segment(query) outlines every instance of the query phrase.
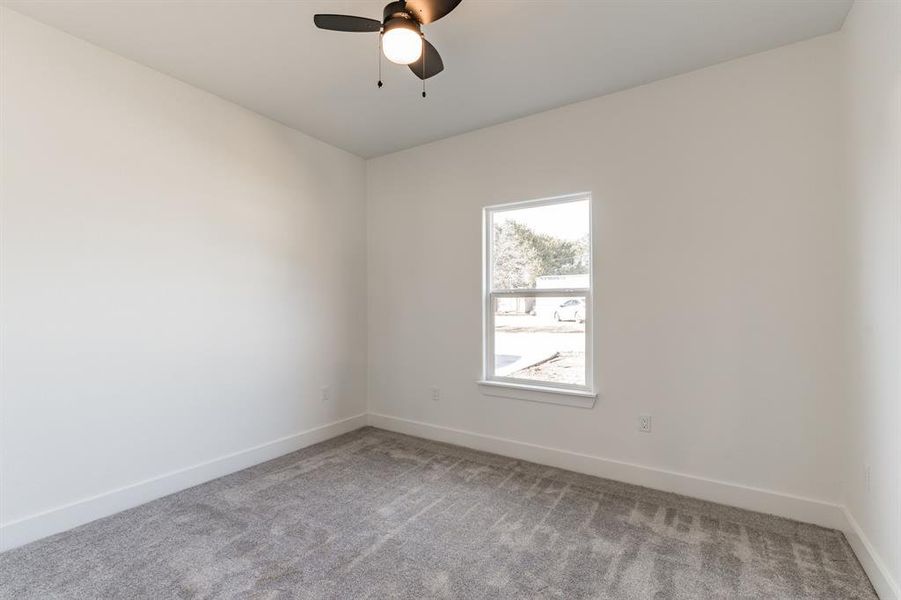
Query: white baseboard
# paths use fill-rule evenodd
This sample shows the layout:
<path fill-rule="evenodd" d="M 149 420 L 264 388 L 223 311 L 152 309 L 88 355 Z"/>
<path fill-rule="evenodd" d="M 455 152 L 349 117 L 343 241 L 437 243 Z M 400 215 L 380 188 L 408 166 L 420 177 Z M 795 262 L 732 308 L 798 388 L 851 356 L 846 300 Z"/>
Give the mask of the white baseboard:
<path fill-rule="evenodd" d="M 367 421 L 367 414 L 363 413 L 355 416 L 320 426 L 192 466 L 139 482 L 14 521 L 0 525 L 0 551 L 23 545 L 32 541 L 79 526 L 86 523 L 249 467 L 365 426 Z"/>
<path fill-rule="evenodd" d="M 901 600 L 901 587 L 892 577 L 886 565 L 861 528 L 854 517 L 846 507 L 844 512 L 848 527 L 843 528 L 845 535 L 872 583 L 878 595 L 881 600 Z"/>
<path fill-rule="evenodd" d="M 370 413 L 367 420 L 370 425 L 388 430 L 453 444 L 537 463 L 683 495 L 832 528 L 844 530 L 847 523 L 842 506 L 818 500 L 660 469 L 513 440 L 379 414 Z"/>

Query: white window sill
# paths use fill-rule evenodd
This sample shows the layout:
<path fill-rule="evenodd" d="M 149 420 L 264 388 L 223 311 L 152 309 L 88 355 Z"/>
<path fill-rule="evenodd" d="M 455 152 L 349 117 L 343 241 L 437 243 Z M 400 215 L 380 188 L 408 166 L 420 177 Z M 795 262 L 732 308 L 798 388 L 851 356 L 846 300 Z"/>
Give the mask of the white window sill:
<path fill-rule="evenodd" d="M 554 388 L 542 386 L 485 380 L 476 381 L 483 395 L 508 398 L 590 409 L 594 407 L 597 399 L 597 394 L 592 392 L 562 388 Z"/>

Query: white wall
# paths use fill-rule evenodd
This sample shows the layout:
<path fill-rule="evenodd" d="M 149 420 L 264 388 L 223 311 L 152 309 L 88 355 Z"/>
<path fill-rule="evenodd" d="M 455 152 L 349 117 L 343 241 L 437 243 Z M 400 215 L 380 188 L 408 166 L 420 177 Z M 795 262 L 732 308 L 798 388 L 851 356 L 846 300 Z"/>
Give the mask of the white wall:
<path fill-rule="evenodd" d="M 369 396 L 370 412 L 833 503 L 841 498 L 842 403 L 844 399 L 845 226 L 842 220 L 838 39 L 831 35 L 368 161 Z M 601 398 L 592 410 L 484 396 L 476 386 L 481 364 L 481 207 L 488 205 L 582 191 L 594 195 L 595 357 Z M 653 414 L 654 433 L 637 432 L 638 413 Z M 431 385 L 441 387 L 441 401 L 430 401 Z"/>
<path fill-rule="evenodd" d="M 69 504 L 365 412 L 365 168 L 362 160 L 213 96 L 7 10 L 2 10 L 2 266 L 2 461 L 0 502 L 7 545 L 74 524 L 64 514 L 55 527 L 40 524 Z M 163 484 L 131 498 L 133 503 L 170 488 Z M 123 507 L 113 501 L 86 518 Z M 331 385 L 331 400 L 320 402 L 320 387 Z"/>
<path fill-rule="evenodd" d="M 856 2 L 844 24 L 842 39 L 846 66 L 847 134 L 849 224 L 853 234 L 852 311 L 850 357 L 855 376 L 847 413 L 847 424 L 850 435 L 846 466 L 846 506 L 890 576 L 882 586 L 893 589 L 894 597 L 901 598 L 901 416 L 901 2 Z M 870 466 L 870 488 L 868 492 L 864 470 Z M 891 597 L 882 589 L 883 598 Z"/>

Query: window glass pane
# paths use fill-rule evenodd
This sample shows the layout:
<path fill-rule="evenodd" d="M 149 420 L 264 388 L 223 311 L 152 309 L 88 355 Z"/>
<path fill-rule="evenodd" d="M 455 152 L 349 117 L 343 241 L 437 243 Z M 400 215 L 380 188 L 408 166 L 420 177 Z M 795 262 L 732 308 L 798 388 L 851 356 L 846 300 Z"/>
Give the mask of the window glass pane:
<path fill-rule="evenodd" d="M 517 298 L 494 298 L 494 360 L 495 376 L 551 383 L 585 385 L 585 330 L 586 306 L 584 297 L 545 298 L 515 297 Z"/>
<path fill-rule="evenodd" d="M 590 261 L 589 236 L 589 210 L 588 199 L 542 206 L 494 211 L 491 218 L 492 244 L 492 289 L 556 288 L 587 288 L 589 283 Z"/>

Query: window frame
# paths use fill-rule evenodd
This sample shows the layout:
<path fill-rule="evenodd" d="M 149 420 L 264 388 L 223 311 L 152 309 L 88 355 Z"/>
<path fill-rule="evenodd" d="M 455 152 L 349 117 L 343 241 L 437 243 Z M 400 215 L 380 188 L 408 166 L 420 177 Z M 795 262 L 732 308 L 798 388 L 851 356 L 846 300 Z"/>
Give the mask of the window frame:
<path fill-rule="evenodd" d="M 592 220 L 592 197 L 590 191 L 494 205 L 482 207 L 483 243 L 482 261 L 483 273 L 482 299 L 483 309 L 482 347 L 483 353 L 482 378 L 478 383 L 487 389 L 486 394 L 587 407 L 593 406 L 596 395 L 593 362 L 593 320 L 593 280 L 594 262 Z M 495 214 L 507 211 L 563 204 L 581 201 L 588 201 L 589 269 L 587 287 L 500 289 L 492 289 L 494 258 L 493 218 Z M 540 297 L 585 298 L 585 385 L 552 382 L 495 375 L 494 339 L 495 335 L 495 300 L 502 298 L 536 298 Z M 546 394 L 574 397 L 572 401 L 545 397 Z M 503 393 L 499 388 L 507 388 Z M 585 402 L 590 399 L 590 405 Z"/>

